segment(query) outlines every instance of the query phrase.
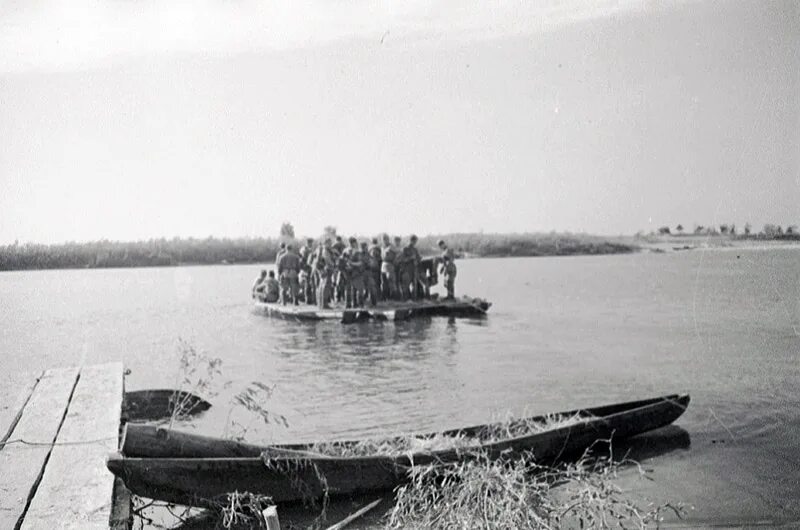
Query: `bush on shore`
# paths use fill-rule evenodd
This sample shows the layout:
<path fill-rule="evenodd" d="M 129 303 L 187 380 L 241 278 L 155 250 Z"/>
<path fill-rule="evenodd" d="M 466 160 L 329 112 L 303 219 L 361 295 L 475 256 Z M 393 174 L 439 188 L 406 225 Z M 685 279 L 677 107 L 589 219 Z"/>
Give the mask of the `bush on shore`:
<path fill-rule="evenodd" d="M 467 257 L 510 257 L 561 256 L 627 253 L 637 250 L 637 246 L 612 239 L 584 234 L 556 233 L 490 234 L 468 233 L 459 233 L 442 236 L 427 236 L 421 239 L 419 245 L 422 252 L 435 247 L 438 239 L 444 239 L 449 246 Z"/>

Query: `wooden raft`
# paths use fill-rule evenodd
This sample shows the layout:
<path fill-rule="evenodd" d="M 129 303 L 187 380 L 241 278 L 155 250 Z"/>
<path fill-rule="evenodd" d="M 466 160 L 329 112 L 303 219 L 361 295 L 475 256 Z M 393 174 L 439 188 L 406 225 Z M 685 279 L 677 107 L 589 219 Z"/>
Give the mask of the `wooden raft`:
<path fill-rule="evenodd" d="M 347 309 L 340 306 L 329 309 L 320 309 L 316 306 L 304 304 L 296 305 L 273 303 L 255 302 L 256 310 L 267 315 L 291 320 L 312 321 L 338 321 L 346 324 L 370 320 L 385 321 L 401 321 L 420 316 L 451 316 L 458 317 L 481 316 L 485 315 L 491 306 L 490 302 L 476 298 L 464 297 L 456 300 L 423 300 L 407 302 L 383 302 L 374 307 Z"/>
<path fill-rule="evenodd" d="M 0 405 L 0 528 L 29 530 L 65 528 L 88 529 L 106 529 L 110 526 L 114 477 L 106 470 L 105 461 L 107 453 L 116 451 L 123 394 L 123 368 L 120 362 L 85 367 L 54 369 L 43 373 L 3 376 L 3 396 L 10 396 L 10 401 Z"/>

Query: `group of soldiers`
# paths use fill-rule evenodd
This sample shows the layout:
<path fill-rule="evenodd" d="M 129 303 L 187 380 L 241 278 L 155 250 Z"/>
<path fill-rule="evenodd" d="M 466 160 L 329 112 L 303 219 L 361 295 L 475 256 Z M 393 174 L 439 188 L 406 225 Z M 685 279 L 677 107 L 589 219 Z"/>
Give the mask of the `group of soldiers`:
<path fill-rule="evenodd" d="M 449 300 L 454 298 L 454 286 L 456 274 L 455 255 L 442 239 L 438 243 L 440 256 L 423 259 L 416 246 L 419 239 L 414 235 L 410 236 L 408 244 L 403 246 L 401 237 L 391 238 L 384 233 L 381 246 L 377 238 L 371 239 L 371 245 L 366 241 L 359 242 L 355 237 L 350 237 L 346 245 L 341 236 L 321 240 L 317 243 L 310 237 L 298 252 L 289 244 L 281 243 L 276 259 L 277 280 L 273 271 L 262 270 L 253 287 L 253 296 L 262 301 L 298 304 L 302 302 L 318 306 L 322 309 L 330 308 L 331 301 L 344 302 L 346 308 L 364 307 L 368 303 L 374 307 L 378 302 L 392 300 L 405 301 L 430 297 L 430 287 L 438 283 L 438 274 L 442 275 Z"/>

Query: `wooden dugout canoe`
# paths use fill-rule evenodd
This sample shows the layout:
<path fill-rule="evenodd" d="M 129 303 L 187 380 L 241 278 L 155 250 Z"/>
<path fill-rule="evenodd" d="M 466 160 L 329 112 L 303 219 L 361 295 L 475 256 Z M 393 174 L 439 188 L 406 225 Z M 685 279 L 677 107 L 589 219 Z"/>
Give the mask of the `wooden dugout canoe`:
<path fill-rule="evenodd" d="M 183 414 L 189 416 L 194 416 L 211 408 L 211 404 L 198 396 L 187 392 L 168 389 L 146 389 L 148 390 L 129 391 L 124 394 L 122 410 L 125 421 L 157 421 L 170 418 L 177 403 L 182 404 Z"/>
<path fill-rule="evenodd" d="M 395 456 L 332 457 L 314 452 L 314 444 L 260 446 L 166 430 L 144 425 L 128 425 L 119 453 L 110 455 L 107 462 L 108 469 L 121 478 L 132 492 L 141 496 L 180 504 L 203 506 L 209 501 L 234 491 L 256 493 L 270 496 L 277 503 L 323 496 L 326 491 L 332 496 L 390 489 L 402 483 L 410 465 L 454 462 L 472 458 L 477 449 L 492 458 L 507 457 L 530 451 L 543 464 L 583 451 L 598 440 L 626 438 L 671 424 L 683 413 L 689 403 L 689 395 L 684 394 L 559 413 L 565 418 L 580 415 L 582 421 L 542 432 L 454 449 L 423 451 Z M 478 437 L 492 425 L 479 425 L 445 432 L 417 435 L 421 439 L 437 435 Z M 520 421 L 546 421 L 546 415 Z M 359 442 L 337 442 L 345 445 Z"/>

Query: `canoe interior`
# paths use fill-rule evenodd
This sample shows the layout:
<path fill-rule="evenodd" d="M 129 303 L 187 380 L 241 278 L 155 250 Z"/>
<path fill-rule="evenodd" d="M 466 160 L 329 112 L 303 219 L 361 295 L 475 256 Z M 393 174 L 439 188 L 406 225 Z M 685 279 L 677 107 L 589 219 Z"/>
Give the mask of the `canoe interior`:
<path fill-rule="evenodd" d="M 174 431 L 151 425 L 132 425 L 126 425 L 121 445 L 121 454 L 130 457 L 165 458 L 225 458 L 258 457 L 269 447 L 265 446 Z M 590 423 L 621 419 L 635 411 L 646 411 L 653 407 L 669 424 L 679 417 L 687 407 L 690 399 L 688 395 L 673 394 L 661 397 L 585 409 L 577 409 L 560 413 L 559 416 L 569 417 L 577 415 L 587 418 L 595 418 Z M 477 437 L 489 426 L 484 424 L 433 433 L 412 434 L 420 438 L 431 437 L 436 435 Z M 276 444 L 270 447 L 286 449 L 294 451 L 303 451 L 311 449 L 317 443 Z M 524 419 L 519 422 L 546 422 L 547 414 Z M 336 443 L 345 446 L 359 444 L 359 440 L 344 440 Z M 627 427 L 632 430 L 641 429 L 639 424 Z M 514 443 L 513 438 L 507 443 Z"/>
<path fill-rule="evenodd" d="M 184 391 L 177 391 L 170 389 L 149 389 L 125 392 L 123 399 L 122 416 L 125 421 L 131 422 L 158 421 L 170 418 L 176 403 L 183 403 L 184 415 L 193 416 L 210 409 L 211 404 L 198 396 Z"/>

